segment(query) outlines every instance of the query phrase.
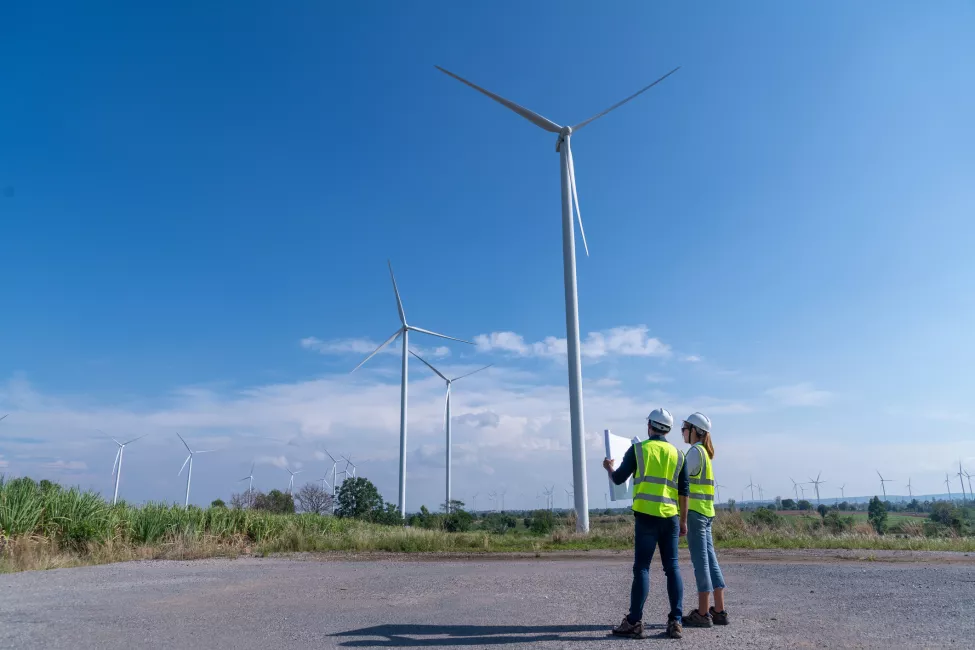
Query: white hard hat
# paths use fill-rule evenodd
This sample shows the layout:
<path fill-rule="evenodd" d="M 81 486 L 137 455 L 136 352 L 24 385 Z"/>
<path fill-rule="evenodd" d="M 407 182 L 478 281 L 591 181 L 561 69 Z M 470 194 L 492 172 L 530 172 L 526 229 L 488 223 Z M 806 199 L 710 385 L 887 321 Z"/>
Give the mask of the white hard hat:
<path fill-rule="evenodd" d="M 653 428 L 661 431 L 665 433 L 670 431 L 673 425 L 673 418 L 671 414 L 667 409 L 661 408 L 657 408 L 652 411 L 648 417 L 647 420 Z"/>
<path fill-rule="evenodd" d="M 686 423 L 690 424 L 703 431 L 710 433 L 711 429 L 711 420 L 706 416 L 700 412 L 696 412 L 689 416 L 685 421 Z"/>

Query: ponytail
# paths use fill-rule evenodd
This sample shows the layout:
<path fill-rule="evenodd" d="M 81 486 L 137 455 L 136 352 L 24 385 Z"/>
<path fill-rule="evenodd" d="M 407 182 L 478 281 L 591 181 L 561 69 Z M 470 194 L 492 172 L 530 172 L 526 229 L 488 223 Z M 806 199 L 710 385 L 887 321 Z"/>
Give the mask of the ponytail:
<path fill-rule="evenodd" d="M 715 454 L 714 448 L 711 439 L 710 433 L 695 427 L 701 444 L 706 450 L 710 459 L 713 459 Z"/>

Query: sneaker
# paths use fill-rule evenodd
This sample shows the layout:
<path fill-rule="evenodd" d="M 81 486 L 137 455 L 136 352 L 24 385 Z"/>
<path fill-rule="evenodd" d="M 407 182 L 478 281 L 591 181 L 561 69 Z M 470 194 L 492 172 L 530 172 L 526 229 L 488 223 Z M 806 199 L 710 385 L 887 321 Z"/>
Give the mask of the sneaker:
<path fill-rule="evenodd" d="M 673 619 L 668 621 L 667 628 L 667 637 L 674 639 L 681 639 L 683 630 L 682 625 L 675 620 Z"/>
<path fill-rule="evenodd" d="M 719 625 L 728 625 L 730 620 L 726 611 L 716 612 L 713 606 L 709 608 L 709 613 L 712 619 L 714 624 Z"/>
<path fill-rule="evenodd" d="M 701 615 L 697 609 L 694 609 L 691 614 L 683 616 L 683 622 L 690 627 L 705 628 L 710 628 L 714 625 L 710 613 Z"/>
<path fill-rule="evenodd" d="M 629 622 L 627 617 L 625 615 L 622 622 L 611 630 L 613 635 L 637 639 L 641 639 L 646 638 L 646 634 L 643 623 L 641 620 L 634 624 Z"/>

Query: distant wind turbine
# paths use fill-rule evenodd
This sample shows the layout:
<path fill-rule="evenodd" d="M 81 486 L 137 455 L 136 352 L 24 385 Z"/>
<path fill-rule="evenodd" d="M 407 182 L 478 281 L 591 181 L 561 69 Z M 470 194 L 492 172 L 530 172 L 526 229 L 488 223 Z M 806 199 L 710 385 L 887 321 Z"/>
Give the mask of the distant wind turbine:
<path fill-rule="evenodd" d="M 406 513 L 406 455 L 407 433 L 407 394 L 409 333 L 412 331 L 450 340 L 471 344 L 471 342 L 462 340 L 410 325 L 406 321 L 405 312 L 390 263 L 388 263 L 391 278 L 397 303 L 397 307 L 401 325 L 390 337 L 351 371 L 354 372 L 385 347 L 402 336 L 401 406 L 400 413 L 400 447 L 399 480 L 399 508 L 401 516 L 405 519 Z"/>
<path fill-rule="evenodd" d="M 192 450 L 180 434 L 176 433 L 186 448 L 189 454 L 177 475 L 179 476 L 188 463 L 188 471 L 186 487 L 186 496 L 185 498 L 184 507 L 188 507 L 193 465 L 193 461 L 195 454 L 210 453 L 215 450 L 200 450 L 196 451 Z"/>
<path fill-rule="evenodd" d="M 332 470 L 331 468 L 332 476 L 331 484 L 332 494 L 334 498 L 336 488 L 336 474 L 337 462 L 335 458 L 326 450 L 328 449 L 323 449 L 324 453 L 331 459 L 332 463 Z"/>
<path fill-rule="evenodd" d="M 961 461 L 959 461 L 959 470 L 957 474 L 961 485 L 962 497 L 963 504 L 966 500 L 966 497 L 964 479 L 964 470 L 963 472 Z"/>
<path fill-rule="evenodd" d="M 907 485 L 906 486 L 909 492 L 909 497 L 913 499 L 912 486 L 911 482 L 911 478 L 909 476 L 909 480 Z"/>
<path fill-rule="evenodd" d="M 950 481 L 949 476 L 946 472 L 946 478 L 945 483 L 948 491 L 949 501 L 953 501 L 952 496 L 950 488 Z"/>
<path fill-rule="evenodd" d="M 349 457 L 341 456 L 346 462 L 345 473 L 348 478 L 349 473 L 349 469 L 351 466 L 351 474 L 352 478 L 356 478 L 357 466 L 351 462 L 351 454 Z"/>
<path fill-rule="evenodd" d="M 286 471 L 288 471 L 290 475 L 289 485 L 288 490 L 288 494 L 293 494 L 294 479 L 296 475 L 302 472 L 304 470 L 292 471 L 289 466 L 285 466 Z"/>
<path fill-rule="evenodd" d="M 115 481 L 113 501 L 114 506 L 117 502 L 123 455 L 125 446 L 145 437 L 145 434 L 124 442 L 120 442 L 114 438 L 112 439 L 118 447 L 118 449 L 112 471 L 115 476 Z"/>
<path fill-rule="evenodd" d="M 841 498 L 845 499 L 845 484 L 839 488 L 841 492 Z"/>
<path fill-rule="evenodd" d="M 968 480 L 970 498 L 975 498 L 975 497 L 970 496 L 973 495 L 971 481 L 971 474 L 965 472 L 965 475 Z"/>
<path fill-rule="evenodd" d="M 448 378 L 431 364 L 412 351 L 409 352 L 424 364 L 446 383 L 446 391 L 444 424 L 446 440 L 446 512 L 450 513 L 451 493 L 452 442 L 451 431 L 451 388 L 453 383 L 490 367 L 489 365 L 451 379 Z"/>
<path fill-rule="evenodd" d="M 588 532 L 589 524 L 584 430 L 581 351 L 579 328 L 574 222 L 573 216 L 578 217 L 580 233 L 588 256 L 588 251 L 581 219 L 570 139 L 572 134 L 638 96 L 675 72 L 676 68 L 651 84 L 607 109 L 571 127 L 559 125 L 538 114 L 487 90 L 437 65 L 440 71 L 478 91 L 509 109 L 546 131 L 557 135 L 556 150 L 560 155 L 561 181 L 563 272 L 566 313 L 571 443 L 573 464 L 573 482 L 581 487 L 575 492 L 575 507 L 577 514 L 577 532 Z"/>
<path fill-rule="evenodd" d="M 750 482 L 746 487 L 745 485 L 745 489 L 750 489 L 751 491 L 751 501 L 754 502 L 754 488 L 756 487 L 754 483 L 753 482 L 751 475 L 750 477 Z"/>
<path fill-rule="evenodd" d="M 821 476 L 821 470 L 816 479 L 810 479 L 810 483 L 814 485 L 817 498 L 817 504 L 821 504 L 819 489 L 819 485 L 826 482 L 819 480 Z"/>
<path fill-rule="evenodd" d="M 723 488 L 727 486 L 717 484 L 715 485 L 716 491 L 716 495 L 717 503 L 721 503 L 720 497 L 720 493 L 719 488 Z M 608 509 L 608 504 L 607 507 Z"/>
<path fill-rule="evenodd" d="M 886 482 L 893 482 L 893 480 L 891 479 L 884 479 L 880 473 L 879 474 L 879 470 L 877 470 L 878 477 L 880 478 L 882 484 L 882 488 L 885 502 L 887 499 L 885 485 Z"/>
<path fill-rule="evenodd" d="M 790 477 L 790 481 L 792 481 L 797 503 L 800 499 L 799 494 L 799 485 L 795 480 Z"/>
<path fill-rule="evenodd" d="M 253 473 L 257 463 L 252 463 L 252 467 L 248 476 L 246 476 L 238 480 L 238 482 L 249 481 L 249 485 L 248 487 L 247 494 L 250 495 L 253 493 Z"/>

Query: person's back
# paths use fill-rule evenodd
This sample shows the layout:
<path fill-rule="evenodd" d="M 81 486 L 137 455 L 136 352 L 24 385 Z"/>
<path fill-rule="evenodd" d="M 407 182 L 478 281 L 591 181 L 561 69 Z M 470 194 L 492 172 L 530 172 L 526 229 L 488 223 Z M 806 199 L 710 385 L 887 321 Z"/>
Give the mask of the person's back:
<path fill-rule="evenodd" d="M 682 634 L 682 606 L 683 588 L 677 558 L 678 538 L 686 532 L 687 497 L 689 493 L 689 485 L 683 454 L 665 438 L 673 423 L 672 415 L 664 409 L 655 409 L 647 419 L 649 439 L 633 445 L 625 455 L 619 469 L 613 470 L 614 461 L 606 458 L 604 465 L 616 485 L 622 484 L 632 475 L 634 479 L 633 509 L 635 521 L 635 547 L 630 612 L 612 632 L 617 635 L 641 638 L 646 635 L 642 621 L 643 609 L 649 590 L 649 568 L 655 548 L 659 546 L 662 561 L 666 575 L 670 608 L 667 631 L 672 638 L 680 638 Z"/>

